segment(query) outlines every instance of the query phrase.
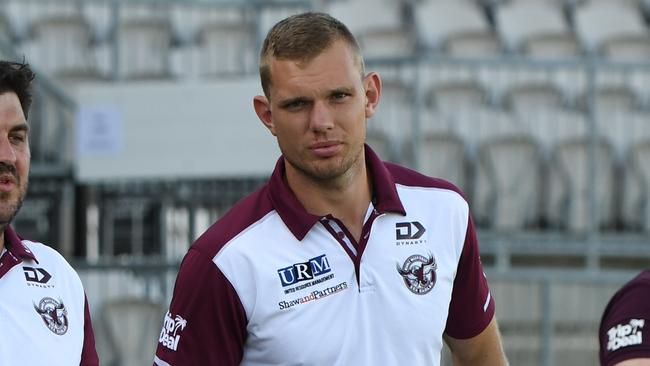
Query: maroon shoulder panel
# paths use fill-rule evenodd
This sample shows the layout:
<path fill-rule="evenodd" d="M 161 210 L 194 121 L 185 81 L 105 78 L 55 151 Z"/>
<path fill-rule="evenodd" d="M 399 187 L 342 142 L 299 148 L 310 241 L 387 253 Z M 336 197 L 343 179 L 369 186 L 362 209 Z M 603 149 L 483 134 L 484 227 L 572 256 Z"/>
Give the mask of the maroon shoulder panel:
<path fill-rule="evenodd" d="M 493 318 L 495 311 L 495 303 L 489 292 L 487 280 L 484 275 L 482 265 L 480 260 L 478 244 L 473 223 L 470 216 L 464 247 L 459 262 L 453 289 L 448 318 L 445 333 L 450 336 L 457 339 L 467 339 L 476 336 L 484 330 Z"/>
<path fill-rule="evenodd" d="M 183 261 L 176 282 L 170 307 L 165 317 L 155 357 L 173 366 L 194 365 L 216 365 L 231 366 L 239 365 L 243 356 L 243 349 L 246 339 L 246 314 L 235 291 L 230 283 L 207 255 L 196 248 L 191 248 Z"/>
<path fill-rule="evenodd" d="M 81 358 L 80 366 L 99 366 L 99 360 L 95 345 L 95 341 L 93 329 L 91 320 L 87 298 L 85 298 L 84 315 L 84 339 L 82 351 Z"/>
<path fill-rule="evenodd" d="M 627 360 L 638 358 L 650 358 L 650 268 L 627 283 L 612 297 L 603 314 L 599 328 L 600 356 L 601 364 L 608 366 Z"/>

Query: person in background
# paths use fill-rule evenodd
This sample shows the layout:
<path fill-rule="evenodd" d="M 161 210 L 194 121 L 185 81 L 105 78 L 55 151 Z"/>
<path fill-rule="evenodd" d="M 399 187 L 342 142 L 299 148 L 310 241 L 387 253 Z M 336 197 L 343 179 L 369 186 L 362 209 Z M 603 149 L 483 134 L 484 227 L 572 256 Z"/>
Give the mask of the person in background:
<path fill-rule="evenodd" d="M 28 115 L 32 99 L 32 82 L 35 76 L 27 64 L 4 61 L 0 61 L 0 330 L 0 365 L 99 366 L 87 299 L 79 276 L 58 252 L 43 244 L 23 239 L 12 228 L 11 223 L 21 206 L 27 190 L 30 165 L 30 152 Z"/>
<path fill-rule="evenodd" d="M 359 46 L 346 26 L 325 13 L 303 13 L 283 19 L 270 30 L 261 49 L 260 74 L 264 95 L 254 97 L 253 104 L 258 117 L 276 139 L 282 153 L 268 182 L 236 205 L 196 240 L 182 262 L 153 363 L 158 366 L 207 365 L 439 365 L 444 341 L 449 346 L 455 365 L 498 366 L 507 364 L 494 314 L 495 304 L 482 269 L 476 235 L 465 197 L 454 185 L 381 160 L 365 142 L 367 121 L 376 111 L 381 95 L 381 78 L 375 71 L 366 73 Z"/>
<path fill-rule="evenodd" d="M 650 366 L 650 269 L 646 269 L 627 283 L 613 295 L 605 309 L 599 326 L 600 361 L 602 366 Z"/>

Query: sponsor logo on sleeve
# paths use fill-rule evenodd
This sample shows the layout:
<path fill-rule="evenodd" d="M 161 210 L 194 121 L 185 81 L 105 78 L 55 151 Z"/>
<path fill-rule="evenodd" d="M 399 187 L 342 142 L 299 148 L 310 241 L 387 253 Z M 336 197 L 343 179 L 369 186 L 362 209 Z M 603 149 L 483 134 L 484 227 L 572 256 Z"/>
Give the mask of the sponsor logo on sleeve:
<path fill-rule="evenodd" d="M 168 310 L 164 319 L 164 323 L 159 338 L 159 342 L 162 346 L 167 348 L 173 351 L 176 351 L 180 340 L 182 331 L 186 328 L 187 324 L 187 320 L 179 315 L 172 315 Z"/>
<path fill-rule="evenodd" d="M 645 323 L 645 319 L 630 319 L 629 323 L 622 323 L 612 327 L 607 332 L 608 338 L 607 351 L 615 351 L 621 348 L 631 346 L 638 345 L 643 343 L 643 330 Z"/>
<path fill-rule="evenodd" d="M 402 265 L 397 264 L 397 272 L 401 275 L 406 286 L 410 291 L 416 294 L 421 295 L 427 294 L 435 285 L 437 276 L 436 275 L 437 266 L 435 258 L 432 253 L 425 257 L 421 255 L 413 255 L 406 259 Z"/>
<path fill-rule="evenodd" d="M 291 293 L 329 280 L 334 277 L 329 261 L 326 255 L 322 255 L 310 259 L 306 262 L 298 263 L 277 270 L 285 294 Z"/>
<path fill-rule="evenodd" d="M 417 221 L 411 222 L 399 222 L 395 224 L 396 238 L 396 245 L 401 246 L 406 245 L 410 245 L 423 244 L 427 242 L 426 237 L 422 237 L 426 231 L 425 227 L 421 223 Z"/>
<path fill-rule="evenodd" d="M 38 314 L 39 314 L 45 325 L 49 330 L 58 335 L 62 335 L 66 333 L 68 329 L 68 319 L 66 307 L 61 300 L 58 301 L 46 296 L 45 298 L 41 299 L 38 305 L 34 304 L 34 308 Z"/>

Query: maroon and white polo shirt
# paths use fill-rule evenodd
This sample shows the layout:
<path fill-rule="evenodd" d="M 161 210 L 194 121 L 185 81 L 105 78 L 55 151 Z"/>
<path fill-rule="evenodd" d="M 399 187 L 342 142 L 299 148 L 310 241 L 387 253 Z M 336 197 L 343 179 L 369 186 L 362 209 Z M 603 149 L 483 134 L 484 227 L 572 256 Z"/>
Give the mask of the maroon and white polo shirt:
<path fill-rule="evenodd" d="M 601 322 L 599 332 L 601 364 L 605 366 L 613 365 L 626 360 L 638 358 L 650 358 L 650 269 L 644 271 L 621 288 L 612 298 L 605 309 Z"/>
<path fill-rule="evenodd" d="M 308 214 L 283 180 L 284 162 L 281 157 L 268 184 L 238 203 L 195 242 L 183 260 L 176 282 L 172 300 L 164 321 L 154 362 L 157 366 L 213 365 L 439 365 L 443 334 L 464 339 L 478 335 L 493 318 L 494 306 L 480 262 L 477 242 L 466 201 L 455 187 L 450 184 L 380 160 L 367 146 L 365 159 L 372 174 L 374 198 L 368 209 L 360 243 L 354 240 L 340 221 L 330 215 L 321 217 Z"/>
<path fill-rule="evenodd" d="M 6 249 L 0 257 L 0 365 L 33 365 L 66 366 L 74 365 L 91 366 L 100 365 L 95 348 L 94 336 L 87 302 L 81 281 L 77 274 L 61 255 L 53 249 L 42 244 L 20 239 L 11 227 L 6 228 L 4 235 Z"/>

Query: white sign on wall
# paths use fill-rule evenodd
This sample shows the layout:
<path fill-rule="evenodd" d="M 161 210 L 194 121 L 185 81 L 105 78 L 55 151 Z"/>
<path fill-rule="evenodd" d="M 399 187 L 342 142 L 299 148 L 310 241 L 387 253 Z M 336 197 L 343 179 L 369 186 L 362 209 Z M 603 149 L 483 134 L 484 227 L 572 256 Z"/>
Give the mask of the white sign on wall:
<path fill-rule="evenodd" d="M 123 144 L 123 115 L 117 107 L 106 106 L 80 107 L 77 116 L 77 152 L 80 156 L 97 155 L 109 156 L 120 154 Z"/>

